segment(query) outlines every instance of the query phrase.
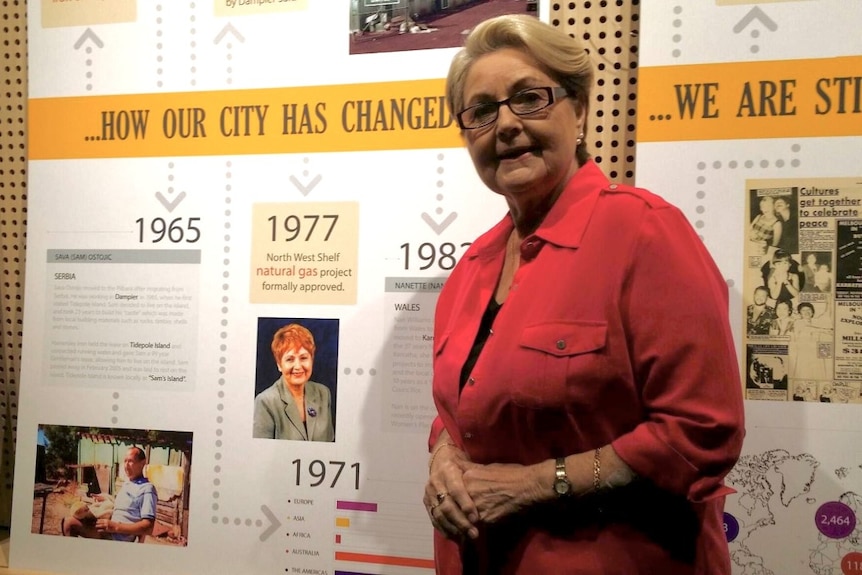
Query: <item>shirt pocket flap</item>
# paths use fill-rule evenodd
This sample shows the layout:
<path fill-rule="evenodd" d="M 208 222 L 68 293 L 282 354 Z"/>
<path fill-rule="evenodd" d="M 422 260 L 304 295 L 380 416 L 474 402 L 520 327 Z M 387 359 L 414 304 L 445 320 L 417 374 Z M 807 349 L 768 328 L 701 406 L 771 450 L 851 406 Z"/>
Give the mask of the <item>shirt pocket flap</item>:
<path fill-rule="evenodd" d="M 559 357 L 570 356 L 597 351 L 605 346 L 607 335 L 607 323 L 594 321 L 562 321 L 558 322 L 549 322 L 527 326 L 522 334 L 520 343 L 524 347 L 544 352 Z"/>

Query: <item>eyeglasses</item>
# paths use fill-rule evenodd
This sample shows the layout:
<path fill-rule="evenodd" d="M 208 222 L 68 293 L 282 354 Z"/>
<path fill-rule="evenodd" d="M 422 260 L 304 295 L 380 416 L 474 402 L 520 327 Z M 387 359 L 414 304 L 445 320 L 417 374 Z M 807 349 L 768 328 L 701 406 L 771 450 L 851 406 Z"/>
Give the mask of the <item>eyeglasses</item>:
<path fill-rule="evenodd" d="M 504 104 L 515 114 L 519 116 L 525 116 L 533 114 L 548 107 L 554 103 L 557 98 L 569 97 L 565 88 L 558 86 L 556 87 L 539 87 L 522 90 L 505 99 L 495 102 L 484 102 L 468 107 L 455 115 L 460 127 L 466 130 L 480 128 L 491 124 L 497 120 L 499 113 L 499 108 Z"/>

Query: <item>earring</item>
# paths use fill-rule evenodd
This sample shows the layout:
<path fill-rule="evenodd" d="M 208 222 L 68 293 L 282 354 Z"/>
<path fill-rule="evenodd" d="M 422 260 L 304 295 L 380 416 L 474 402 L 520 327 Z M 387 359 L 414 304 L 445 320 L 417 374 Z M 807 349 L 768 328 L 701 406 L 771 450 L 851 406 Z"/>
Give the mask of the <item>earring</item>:
<path fill-rule="evenodd" d="M 580 132 L 580 133 L 576 141 L 576 145 L 578 145 L 578 146 L 582 144 L 585 136 L 584 132 Z"/>

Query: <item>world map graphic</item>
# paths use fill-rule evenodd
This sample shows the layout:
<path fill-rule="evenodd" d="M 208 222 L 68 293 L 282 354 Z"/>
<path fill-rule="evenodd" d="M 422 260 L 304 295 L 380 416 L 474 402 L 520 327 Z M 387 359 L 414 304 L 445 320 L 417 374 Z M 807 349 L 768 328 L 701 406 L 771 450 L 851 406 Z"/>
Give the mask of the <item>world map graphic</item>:
<path fill-rule="evenodd" d="M 782 448 L 742 456 L 726 479 L 727 484 L 738 492 L 727 498 L 725 518 L 734 575 L 862 575 L 862 525 L 857 519 L 862 511 L 862 463 L 828 469 L 814 456 L 808 453 L 793 454 Z"/>

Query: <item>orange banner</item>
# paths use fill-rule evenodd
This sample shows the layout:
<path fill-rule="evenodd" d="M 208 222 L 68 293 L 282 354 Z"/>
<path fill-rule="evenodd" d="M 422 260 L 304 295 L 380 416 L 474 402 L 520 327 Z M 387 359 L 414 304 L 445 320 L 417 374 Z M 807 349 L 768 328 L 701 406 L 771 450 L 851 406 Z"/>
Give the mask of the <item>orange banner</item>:
<path fill-rule="evenodd" d="M 448 111 L 442 79 L 419 81 L 269 89 L 33 99 L 29 101 L 29 152 L 31 160 L 262 154 L 445 148 L 463 146 L 457 126 Z"/>
<path fill-rule="evenodd" d="M 862 56 L 836 58 L 655 67 L 642 68 L 639 73 L 637 142 L 643 142 L 811 137 L 857 136 L 862 134 Z"/>

